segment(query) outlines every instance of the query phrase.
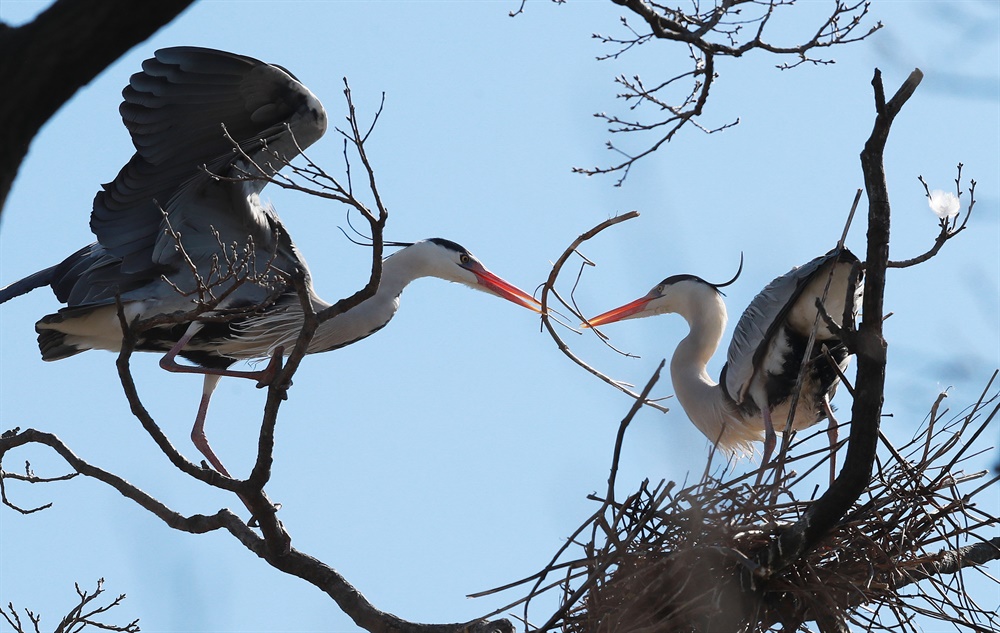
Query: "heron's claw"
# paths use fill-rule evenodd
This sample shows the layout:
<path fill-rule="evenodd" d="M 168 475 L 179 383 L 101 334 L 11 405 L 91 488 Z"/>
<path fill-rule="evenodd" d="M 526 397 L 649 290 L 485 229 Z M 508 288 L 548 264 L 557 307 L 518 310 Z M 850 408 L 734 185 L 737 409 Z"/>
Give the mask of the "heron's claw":
<path fill-rule="evenodd" d="M 270 386 L 281 371 L 283 363 L 283 356 L 284 346 L 278 346 L 273 352 L 266 368 L 257 373 L 258 381 L 256 388 L 262 388 Z"/>

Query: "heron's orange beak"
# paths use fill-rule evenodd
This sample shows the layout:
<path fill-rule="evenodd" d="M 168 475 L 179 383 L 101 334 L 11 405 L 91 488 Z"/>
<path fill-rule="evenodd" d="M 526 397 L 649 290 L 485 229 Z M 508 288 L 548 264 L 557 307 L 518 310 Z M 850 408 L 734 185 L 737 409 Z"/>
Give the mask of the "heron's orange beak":
<path fill-rule="evenodd" d="M 537 313 L 541 313 L 541 304 L 530 295 L 494 274 L 483 267 L 477 267 L 471 270 L 476 276 L 480 285 L 484 286 L 489 291 L 503 298 Z"/>
<path fill-rule="evenodd" d="M 611 310 L 589 319 L 580 325 L 583 328 L 594 327 L 622 320 L 644 310 L 647 305 L 654 297 L 649 296 L 645 296 L 641 298 Z"/>

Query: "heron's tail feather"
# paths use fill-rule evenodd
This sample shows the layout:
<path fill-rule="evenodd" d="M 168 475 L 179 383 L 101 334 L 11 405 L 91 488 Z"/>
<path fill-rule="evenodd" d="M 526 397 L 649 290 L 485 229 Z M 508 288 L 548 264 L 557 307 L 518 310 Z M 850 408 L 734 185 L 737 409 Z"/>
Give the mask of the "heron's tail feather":
<path fill-rule="evenodd" d="M 67 334 L 56 330 L 48 329 L 38 329 L 38 344 L 42 357 L 43 361 L 52 361 L 64 359 L 90 349 L 89 347 L 82 347 L 67 341 Z"/>
<path fill-rule="evenodd" d="M 0 303 L 3 303 L 11 299 L 26 293 L 36 288 L 49 285 L 53 282 L 57 266 L 52 266 L 28 276 L 1 289 L 0 290 Z"/>

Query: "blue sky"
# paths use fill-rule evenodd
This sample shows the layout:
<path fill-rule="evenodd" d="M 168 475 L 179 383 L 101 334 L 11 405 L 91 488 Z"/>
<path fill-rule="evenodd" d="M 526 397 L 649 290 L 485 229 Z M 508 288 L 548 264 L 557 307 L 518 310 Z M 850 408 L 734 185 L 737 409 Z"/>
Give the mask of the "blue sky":
<path fill-rule="evenodd" d="M 954 411 L 973 402 L 1000 361 L 1000 7 L 991 2 L 876 2 L 871 17 L 887 27 L 867 42 L 827 51 L 837 64 L 778 72 L 775 58 L 758 54 L 722 61 L 703 124 L 714 127 L 740 117 L 740 125 L 711 137 L 691 129 L 636 166 L 621 189 L 613 178 L 573 175 L 570 168 L 608 163 L 607 133 L 593 112 L 625 112 L 612 79 L 622 73 L 662 79 L 686 70 L 685 50 L 666 43 L 649 44 L 613 62 L 594 61 L 606 51 L 590 34 L 620 34 L 619 9 L 607 1 L 574 1 L 562 6 L 535 1 L 517 18 L 506 17 L 518 2 L 201 2 L 113 65 L 58 112 L 36 139 L 9 198 L 0 233 L 0 284 L 50 265 L 92 240 L 87 223 L 93 194 L 126 163 L 133 149 L 118 114 L 121 89 L 157 47 L 198 44 L 245 54 L 289 68 L 323 101 L 335 124 L 345 117 L 342 78 L 348 77 L 359 112 L 370 117 L 385 91 L 385 109 L 367 148 L 391 215 L 385 237 L 401 241 L 437 236 L 459 241 L 502 277 L 530 291 L 547 277 L 551 263 L 576 236 L 609 216 L 635 209 L 642 216 L 603 233 L 584 248 L 593 261 L 575 297 L 591 315 L 633 299 L 672 273 L 728 280 L 744 252 L 744 275 L 727 292 L 731 330 L 743 308 L 768 281 L 832 247 L 862 178 L 857 157 L 873 123 L 871 75 L 878 66 L 891 93 L 916 66 L 927 76 L 893 126 L 885 159 L 893 213 L 891 256 L 899 260 L 926 251 L 938 231 L 917 176 L 939 189 L 952 188 L 957 162 L 980 184 L 970 228 L 926 265 L 890 273 L 886 298 L 889 350 L 884 431 L 899 442 L 912 435 L 939 391 L 948 387 Z M 342 350 L 307 358 L 281 411 L 271 495 L 296 547 L 333 565 L 376 605 L 411 621 L 456 622 L 489 612 L 517 595 L 471 600 L 464 595 L 532 574 L 595 508 L 584 496 L 604 489 L 617 426 L 631 402 L 567 361 L 527 310 L 435 280 L 420 280 L 404 293 L 398 317 L 378 335 Z M 50 629 L 74 601 L 73 582 L 87 588 L 104 576 L 108 594 L 129 594 L 113 617 L 121 623 L 139 616 L 143 631 L 351 631 L 355 626 L 319 590 L 264 565 L 225 533 L 196 536 L 175 532 L 94 480 L 79 479 L 45 486 L 8 485 L 8 492 L 22 507 L 53 501 L 52 509 L 27 517 L 0 510 L 0 600 L 42 612 Z M 234 499 L 177 475 L 131 417 L 109 353 L 92 352 L 53 364 L 40 361 L 32 324 L 58 307 L 52 293 L 37 291 L 0 307 L 0 426 L 51 430 L 88 461 L 114 471 L 184 514 L 213 512 Z M 367 253 L 341 237 L 345 209 L 317 199 L 268 188 L 269 196 L 310 263 L 320 295 L 332 301 L 359 288 L 368 276 Z M 670 400 L 671 412 L 642 411 L 628 432 L 618 482 L 625 492 L 646 478 L 680 480 L 703 471 L 708 443 Z M 682 319 L 663 317 L 606 327 L 615 345 L 642 357 L 623 359 L 587 336 L 565 335 L 578 354 L 607 373 L 641 385 L 686 332 Z M 222 380 L 206 426 L 216 452 L 235 473 L 245 473 L 252 462 L 264 394 L 247 381 Z M 163 373 L 154 355 L 139 355 L 132 362 L 143 402 L 181 451 L 195 459 L 188 435 L 200 392 L 200 377 Z M 62 474 L 66 468 L 50 451 L 33 448 L 12 454 L 3 467 L 12 471 L 27 459 L 38 475 Z M 830 3 L 808 2 L 774 33 L 785 43 Z M 330 133 L 308 152 L 331 172 L 342 169 L 341 143 Z M 46 3 L 3 0 L 0 19 L 18 24 L 36 14 Z M 972 584 L 984 606 L 1000 606 L 997 587 Z M 864 252 L 864 223 L 856 220 L 847 245 Z M 983 507 L 1000 512 L 996 489 L 983 494 Z M 720 351 L 708 368 L 716 376 L 724 359 Z M 972 465 L 985 468 L 997 462 L 993 453 Z M 672 395 L 665 376 L 654 393 Z M 843 392 L 834 403 L 849 411 Z"/>

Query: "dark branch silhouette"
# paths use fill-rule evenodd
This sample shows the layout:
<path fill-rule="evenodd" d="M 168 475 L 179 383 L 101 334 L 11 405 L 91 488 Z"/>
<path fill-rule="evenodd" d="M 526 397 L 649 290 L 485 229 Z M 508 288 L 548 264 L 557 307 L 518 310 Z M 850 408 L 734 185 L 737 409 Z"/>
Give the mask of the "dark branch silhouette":
<path fill-rule="evenodd" d="M 94 602 L 104 593 L 104 579 L 100 578 L 97 583 L 96 589 L 91 593 L 81 589 L 78 583 L 75 587 L 79 602 L 64 616 L 54 630 L 54 633 L 76 633 L 89 629 L 93 629 L 123 633 L 139 633 L 138 619 L 124 625 L 116 625 L 97 619 L 122 603 L 126 597 L 123 593 L 110 602 L 100 606 Z M 0 613 L 16 633 L 41 633 L 41 615 L 27 608 L 23 609 L 31 627 L 30 632 L 12 603 L 8 603 L 6 611 L 0 606 Z"/>
<path fill-rule="evenodd" d="M 146 5 L 127 0 L 57 0 L 31 22 L 15 28 L 0 22 L 0 84 L 9 88 L 5 99 L 0 99 L 0 215 L 20 166 L 33 139 L 46 121 L 81 88 L 131 48 L 142 42 L 185 10 L 195 0 L 164 0 Z"/>
<path fill-rule="evenodd" d="M 862 171 L 869 203 L 865 290 L 863 302 L 863 318 L 853 339 L 858 368 L 852 410 L 851 435 L 842 471 L 827 491 L 796 525 L 781 534 L 770 551 L 768 565 L 774 571 L 780 570 L 812 548 L 836 525 L 869 484 L 876 451 L 883 400 L 887 343 L 882 335 L 885 272 L 889 259 L 890 206 L 883 162 L 883 154 L 893 120 L 916 89 L 923 76 L 919 70 L 914 70 L 889 102 L 885 102 L 881 74 L 877 69 L 872 82 L 875 94 L 876 118 L 873 130 L 861 154 Z"/>

